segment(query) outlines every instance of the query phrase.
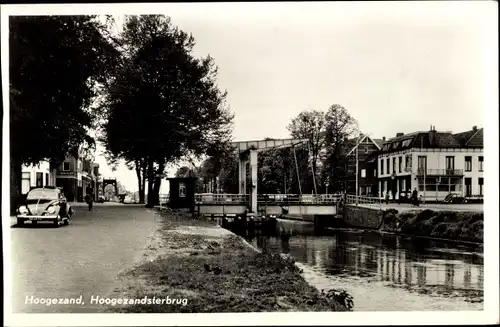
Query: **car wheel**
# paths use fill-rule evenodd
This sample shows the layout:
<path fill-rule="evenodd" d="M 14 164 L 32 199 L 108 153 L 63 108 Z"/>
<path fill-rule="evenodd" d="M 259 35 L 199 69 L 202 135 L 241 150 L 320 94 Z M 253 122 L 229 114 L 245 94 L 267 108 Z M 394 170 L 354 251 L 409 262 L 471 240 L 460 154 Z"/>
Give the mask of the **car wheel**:
<path fill-rule="evenodd" d="M 18 218 L 17 221 L 17 225 L 24 225 L 24 220 Z"/>
<path fill-rule="evenodd" d="M 59 215 L 55 220 L 54 218 L 53 224 L 54 222 L 54 227 L 57 227 L 55 228 L 59 227 Z"/>

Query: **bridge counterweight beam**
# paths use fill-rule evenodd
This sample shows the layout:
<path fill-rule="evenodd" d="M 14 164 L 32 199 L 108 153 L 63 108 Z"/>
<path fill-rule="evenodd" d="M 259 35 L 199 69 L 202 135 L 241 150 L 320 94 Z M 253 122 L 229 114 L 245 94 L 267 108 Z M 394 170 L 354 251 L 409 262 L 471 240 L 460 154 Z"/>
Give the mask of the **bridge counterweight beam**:
<path fill-rule="evenodd" d="M 251 192 L 251 212 L 255 214 L 257 213 L 258 195 L 257 185 L 258 175 L 258 151 L 256 150 L 251 150 L 250 153 L 250 163 L 251 187 L 252 185 Z"/>
<path fill-rule="evenodd" d="M 246 168 L 247 160 L 243 159 L 245 158 L 240 158 L 239 163 L 239 194 L 246 194 Z"/>

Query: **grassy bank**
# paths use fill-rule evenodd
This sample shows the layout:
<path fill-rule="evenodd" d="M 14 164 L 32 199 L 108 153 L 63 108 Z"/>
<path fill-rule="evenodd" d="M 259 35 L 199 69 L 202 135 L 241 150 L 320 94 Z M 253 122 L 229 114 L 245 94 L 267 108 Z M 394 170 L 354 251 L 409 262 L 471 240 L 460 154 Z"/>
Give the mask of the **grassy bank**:
<path fill-rule="evenodd" d="M 119 298 L 153 298 L 188 299 L 182 304 L 175 305 L 157 304 L 140 304 L 112 306 L 105 311 L 112 312 L 160 313 L 205 312 L 323 311 L 347 311 L 346 306 L 341 304 L 346 295 L 336 291 L 323 295 L 313 287 L 306 283 L 293 261 L 278 255 L 260 253 L 239 237 L 209 222 L 162 213 L 164 220 L 154 239 L 151 243 L 142 263 L 122 276 L 122 287 L 116 290 L 112 297 Z"/>
<path fill-rule="evenodd" d="M 399 213 L 395 210 L 390 209 L 384 213 L 383 222 L 381 229 L 383 231 L 399 233 L 411 235 L 437 238 L 459 240 L 482 243 L 483 241 L 483 226 L 484 214 L 481 212 L 460 212 L 446 211 L 418 210 Z"/>

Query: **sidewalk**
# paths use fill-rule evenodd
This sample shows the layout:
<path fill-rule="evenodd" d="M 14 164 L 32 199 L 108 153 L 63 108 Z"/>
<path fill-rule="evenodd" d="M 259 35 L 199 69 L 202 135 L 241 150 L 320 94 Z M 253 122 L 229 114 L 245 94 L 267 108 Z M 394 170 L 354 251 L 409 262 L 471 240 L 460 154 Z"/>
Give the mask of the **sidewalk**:
<path fill-rule="evenodd" d="M 169 213 L 166 211 L 152 210 L 160 222 L 155 234 L 150 240 L 142 260 L 131 270 L 121 276 L 120 287 L 109 297 L 116 298 L 165 298 L 184 300 L 183 304 L 176 305 L 156 304 L 136 304 L 124 306 L 113 306 L 103 311 L 110 312 L 160 313 L 167 312 L 250 312 L 275 311 L 346 311 L 345 307 L 334 300 L 321 295 L 318 290 L 306 283 L 293 261 L 276 254 L 264 254 L 239 237 L 213 223 L 202 220 L 196 220 L 184 214 Z"/>

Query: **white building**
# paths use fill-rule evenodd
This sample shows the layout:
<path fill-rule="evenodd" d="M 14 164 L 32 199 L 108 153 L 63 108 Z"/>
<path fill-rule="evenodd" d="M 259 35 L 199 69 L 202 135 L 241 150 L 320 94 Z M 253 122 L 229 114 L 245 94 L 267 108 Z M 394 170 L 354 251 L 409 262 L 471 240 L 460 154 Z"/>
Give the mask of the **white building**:
<path fill-rule="evenodd" d="M 50 170 L 50 163 L 47 161 L 42 161 L 36 165 L 22 165 L 22 175 L 21 194 L 27 194 L 32 187 L 36 187 L 55 186 L 55 172 Z"/>
<path fill-rule="evenodd" d="M 456 134 L 449 132 L 438 132 L 432 126 L 430 131 L 407 134 L 398 133 L 397 137 L 388 140 L 384 145 L 378 156 L 378 170 L 379 196 L 383 198 L 388 191 L 391 199 L 398 199 L 400 191 L 417 189 L 419 194 L 423 196 L 425 201 L 443 200 L 448 193 L 457 193 L 469 197 L 483 197 L 483 173 L 483 129 L 474 128 L 469 131 Z"/>

